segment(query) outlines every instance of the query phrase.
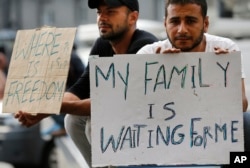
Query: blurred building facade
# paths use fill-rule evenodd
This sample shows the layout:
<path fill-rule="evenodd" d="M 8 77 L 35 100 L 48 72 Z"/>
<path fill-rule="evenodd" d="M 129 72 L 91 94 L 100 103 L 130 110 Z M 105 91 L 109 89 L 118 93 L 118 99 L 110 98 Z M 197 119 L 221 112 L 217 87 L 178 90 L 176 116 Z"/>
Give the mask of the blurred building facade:
<path fill-rule="evenodd" d="M 39 27 L 46 25 L 60 27 L 75 27 L 81 24 L 91 23 L 95 23 L 96 19 L 96 11 L 89 9 L 87 4 L 88 0 L 0 0 L 0 29 L 6 28 L 11 29 L 31 29 Z M 215 16 L 223 16 L 223 14 L 228 16 L 231 14 L 235 14 L 250 18 L 250 4 L 249 0 L 207 0 L 209 7 L 210 14 L 214 17 Z M 139 0 L 140 6 L 140 18 L 144 19 L 148 19 L 162 21 L 164 16 L 164 6 L 165 0 Z M 222 11 L 225 10 L 225 13 Z"/>
<path fill-rule="evenodd" d="M 96 22 L 96 11 L 89 9 L 87 4 L 89 0 L 0 0 L 0 28 L 19 29 L 31 29 L 39 27 L 46 25 L 60 27 L 68 27 L 77 26 L 81 24 L 92 23 Z M 163 16 L 163 8 L 164 0 L 140 0 L 140 6 L 141 12 L 140 14 L 142 18 L 146 18 L 154 20 L 162 20 Z M 155 10 L 159 8 L 161 10 Z M 147 1 L 147 3 L 143 2 Z"/>

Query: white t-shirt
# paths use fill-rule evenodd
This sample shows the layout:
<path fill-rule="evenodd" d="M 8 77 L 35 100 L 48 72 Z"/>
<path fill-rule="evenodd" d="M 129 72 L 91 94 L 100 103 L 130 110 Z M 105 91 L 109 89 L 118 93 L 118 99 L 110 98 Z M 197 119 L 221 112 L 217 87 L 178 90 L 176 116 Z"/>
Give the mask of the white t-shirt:
<path fill-rule="evenodd" d="M 214 47 L 218 47 L 224 49 L 228 49 L 229 51 L 230 52 L 235 51 L 239 51 L 239 48 L 237 44 L 230 39 L 213 35 L 212 35 L 205 33 L 206 39 L 206 47 L 205 52 L 214 52 Z M 152 44 L 149 44 L 141 48 L 137 53 L 138 54 L 151 54 L 156 53 L 157 48 L 161 46 L 161 50 L 166 50 L 164 49 L 172 48 L 172 45 L 168 39 L 165 40 L 156 42 Z M 245 78 L 245 75 L 242 66 L 242 78 Z"/>

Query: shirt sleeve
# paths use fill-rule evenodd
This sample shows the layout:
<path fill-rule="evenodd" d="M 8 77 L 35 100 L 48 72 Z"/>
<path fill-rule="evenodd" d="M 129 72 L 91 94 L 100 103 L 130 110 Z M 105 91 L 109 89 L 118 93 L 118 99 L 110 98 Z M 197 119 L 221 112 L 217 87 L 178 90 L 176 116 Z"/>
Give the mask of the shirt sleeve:
<path fill-rule="evenodd" d="M 138 54 L 155 54 L 157 49 L 158 48 L 160 47 L 162 52 L 164 50 L 171 47 L 168 45 L 168 41 L 166 40 L 163 41 L 158 41 L 151 44 L 146 45 L 140 49 L 137 53 Z"/>
<path fill-rule="evenodd" d="M 72 93 L 78 97 L 78 98 L 83 99 L 90 98 L 90 87 L 89 70 L 89 65 L 88 65 L 85 70 L 84 72 L 74 85 L 67 90 L 68 92 Z"/>
<path fill-rule="evenodd" d="M 89 64 L 88 64 L 80 78 L 76 81 L 76 83 L 71 86 L 67 91 L 75 95 L 80 99 L 85 99 L 90 98 L 90 83 Z M 100 49 L 98 49 L 98 46 L 100 46 L 100 38 L 98 38 L 94 43 L 94 44 L 91 50 L 89 55 L 100 55 Z"/>
<path fill-rule="evenodd" d="M 138 54 L 151 54 L 155 53 L 153 49 L 153 46 L 151 45 L 146 45 L 140 49 L 137 53 Z"/>

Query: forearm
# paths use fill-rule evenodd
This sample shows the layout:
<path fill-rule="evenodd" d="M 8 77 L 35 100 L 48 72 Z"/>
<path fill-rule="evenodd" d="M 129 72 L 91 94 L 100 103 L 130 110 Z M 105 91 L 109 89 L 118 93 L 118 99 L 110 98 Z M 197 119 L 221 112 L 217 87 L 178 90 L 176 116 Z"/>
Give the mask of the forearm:
<path fill-rule="evenodd" d="M 243 98 L 243 112 L 246 112 L 248 107 L 248 102 L 246 98 L 247 97 Z"/>
<path fill-rule="evenodd" d="M 242 100 L 243 112 L 246 112 L 248 108 L 248 100 L 246 96 L 245 89 L 244 79 L 242 79 Z"/>
<path fill-rule="evenodd" d="M 84 116 L 90 116 L 90 99 L 84 99 L 84 100 L 68 101 L 63 102 L 61 108 L 61 113 L 65 113 L 70 114 Z"/>

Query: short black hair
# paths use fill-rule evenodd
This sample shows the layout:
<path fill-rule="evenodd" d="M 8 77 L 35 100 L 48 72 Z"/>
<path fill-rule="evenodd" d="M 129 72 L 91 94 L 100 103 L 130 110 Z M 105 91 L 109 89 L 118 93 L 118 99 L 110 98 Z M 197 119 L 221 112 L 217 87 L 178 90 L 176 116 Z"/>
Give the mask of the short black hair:
<path fill-rule="evenodd" d="M 0 52 L 4 54 L 6 54 L 6 51 L 4 46 L 0 46 Z"/>
<path fill-rule="evenodd" d="M 207 15 L 207 11 L 208 9 L 206 0 L 166 0 L 165 11 L 165 16 L 166 18 L 168 14 L 168 10 L 167 9 L 169 5 L 174 4 L 178 4 L 182 5 L 189 4 L 196 4 L 200 6 L 201 8 L 201 12 L 204 19 Z"/>

